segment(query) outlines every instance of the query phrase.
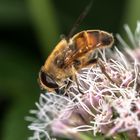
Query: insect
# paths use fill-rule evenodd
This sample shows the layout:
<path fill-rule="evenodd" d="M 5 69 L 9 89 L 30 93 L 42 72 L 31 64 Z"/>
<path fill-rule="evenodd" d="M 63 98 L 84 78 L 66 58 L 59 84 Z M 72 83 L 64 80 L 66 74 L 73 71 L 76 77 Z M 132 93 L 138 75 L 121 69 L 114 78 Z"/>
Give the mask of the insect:
<path fill-rule="evenodd" d="M 59 92 L 59 89 L 65 85 L 66 85 L 67 78 L 69 78 L 74 79 L 75 75 L 75 72 L 81 70 L 81 68 L 86 67 L 95 63 L 93 56 L 94 53 L 96 49 L 101 48 L 105 48 L 110 47 L 113 45 L 114 41 L 113 35 L 107 32 L 100 30 L 85 30 L 87 31 L 82 31 L 76 34 L 71 38 L 67 40 L 68 39 L 62 39 L 56 46 L 45 62 L 45 63 L 41 68 L 40 72 L 39 73 L 39 81 L 41 88 L 46 90 L 48 91 L 52 91 Z"/>

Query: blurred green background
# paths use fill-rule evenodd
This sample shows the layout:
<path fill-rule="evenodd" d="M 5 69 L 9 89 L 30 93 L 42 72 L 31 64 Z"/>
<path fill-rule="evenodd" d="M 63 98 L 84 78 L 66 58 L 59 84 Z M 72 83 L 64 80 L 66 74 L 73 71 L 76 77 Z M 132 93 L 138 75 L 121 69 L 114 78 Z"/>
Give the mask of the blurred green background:
<path fill-rule="evenodd" d="M 73 25 L 77 18 L 89 2 L 89 0 L 22 0 L 0 0 L 0 140 L 26 140 L 31 133 L 27 128 L 28 122 L 25 121 L 25 116 L 29 116 L 29 109 L 35 108 L 35 102 L 38 101 L 40 91 L 39 87 L 37 83 L 38 72 L 42 64 L 43 64 L 49 53 L 60 40 L 60 35 L 63 34 L 68 35 Z M 80 26 L 77 31 L 88 29 L 100 29 L 108 31 L 114 34 L 118 32 L 122 33 L 123 25 L 124 23 L 128 23 L 132 29 L 134 29 L 137 21 L 140 17 L 140 0 L 93 0 L 93 5 L 89 13 Z"/>

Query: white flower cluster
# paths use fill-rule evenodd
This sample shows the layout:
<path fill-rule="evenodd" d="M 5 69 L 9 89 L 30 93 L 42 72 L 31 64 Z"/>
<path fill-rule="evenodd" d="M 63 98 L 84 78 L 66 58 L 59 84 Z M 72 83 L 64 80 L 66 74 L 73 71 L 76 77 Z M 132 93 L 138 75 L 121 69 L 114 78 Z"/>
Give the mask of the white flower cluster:
<path fill-rule="evenodd" d="M 51 131 L 51 126 L 55 120 L 61 117 L 61 113 L 66 107 L 70 101 L 66 98 L 53 93 L 46 93 L 45 95 L 43 94 L 40 95 L 39 103 L 36 103 L 38 110 L 31 110 L 30 113 L 34 115 L 26 118 L 27 120 L 32 122 L 28 128 L 33 131 L 34 131 L 34 135 L 28 139 L 32 140 L 39 140 L 43 138 L 45 138 L 47 140 L 56 140 L 56 138 L 53 138 L 50 136 L 52 132 Z"/>
<path fill-rule="evenodd" d="M 94 135 L 98 132 L 101 132 L 110 135 L 114 134 L 117 130 L 118 132 L 122 131 L 136 128 L 140 133 L 139 127 L 140 123 L 139 116 L 140 114 L 139 105 L 140 100 L 138 91 L 136 90 L 137 86 L 138 69 L 137 64 L 131 65 L 129 64 L 121 52 L 119 52 L 116 48 L 116 52 L 118 52 L 119 58 L 120 59 L 115 60 L 111 59 L 110 58 L 108 63 L 107 60 L 103 60 L 103 63 L 105 67 L 105 70 L 108 75 L 112 80 L 110 81 L 106 75 L 101 69 L 100 66 L 98 66 L 90 68 L 85 68 L 81 74 L 77 74 L 78 80 L 79 89 L 84 93 L 84 95 L 78 96 L 74 94 L 73 90 L 68 92 L 70 93 L 68 94 L 73 94 L 74 98 L 77 99 L 78 104 L 93 118 L 89 121 L 88 125 L 83 125 L 73 128 L 76 131 L 84 131 L 93 130 Z M 131 108 L 135 107 L 135 111 Z M 103 52 L 101 56 L 104 56 Z"/>
<path fill-rule="evenodd" d="M 114 53 L 115 57 L 106 57 L 109 53 L 113 53 L 110 49 L 98 50 L 100 57 L 96 64 L 91 67 L 83 68 L 80 72 L 76 74 L 76 80 L 71 82 L 70 87 L 66 91 L 64 95 L 59 95 L 52 93 L 41 94 L 40 98 L 39 103 L 35 103 L 39 110 L 31 110 L 31 114 L 36 116 L 26 118 L 32 122 L 29 126 L 30 130 L 34 131 L 34 135 L 28 139 L 32 140 L 42 140 L 40 139 L 50 140 L 57 139 L 53 137 L 65 137 L 75 139 L 82 139 L 79 133 L 83 132 L 94 136 L 100 133 L 106 136 L 111 136 L 114 134 L 121 132 L 128 132 L 132 130 L 136 130 L 136 137 L 140 137 L 140 83 L 139 62 L 138 55 L 134 56 L 135 53 L 129 49 L 125 49 L 128 54 L 132 56 L 133 61 L 129 61 L 129 58 L 125 57 L 123 53 L 116 48 L 115 47 Z M 129 39 L 134 47 L 140 47 L 140 22 L 138 22 L 136 30 L 135 35 L 132 34 L 128 26 L 124 26 L 128 35 Z M 118 35 L 117 36 L 123 46 L 127 47 L 128 46 L 124 40 Z"/>

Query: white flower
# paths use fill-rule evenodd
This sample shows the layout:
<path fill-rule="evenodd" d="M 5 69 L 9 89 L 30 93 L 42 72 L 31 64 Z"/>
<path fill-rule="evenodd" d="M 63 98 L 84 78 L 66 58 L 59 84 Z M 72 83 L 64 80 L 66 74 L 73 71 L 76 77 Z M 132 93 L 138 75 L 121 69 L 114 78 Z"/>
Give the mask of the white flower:
<path fill-rule="evenodd" d="M 51 137 L 52 133 L 51 128 L 52 123 L 54 123 L 57 119 L 61 118 L 61 114 L 65 108 L 66 108 L 69 103 L 72 103 L 72 101 L 71 101 L 65 97 L 57 95 L 57 94 L 52 93 L 49 93 L 45 94 L 41 94 L 40 96 L 39 103 L 36 103 L 38 110 L 31 110 L 30 113 L 36 116 L 34 117 L 28 117 L 26 118 L 27 120 L 32 122 L 28 128 L 33 131 L 34 131 L 34 135 L 28 139 L 33 140 L 40 140 L 41 138 L 45 138 L 47 140 L 53 140 L 56 138 Z"/>
<path fill-rule="evenodd" d="M 35 103 L 39 110 L 31 110 L 31 113 L 36 116 L 26 118 L 32 122 L 29 126 L 30 130 L 34 131 L 34 135 L 28 139 L 33 140 L 40 140 L 44 138 L 48 140 L 56 139 L 58 137 L 64 137 L 74 139 L 83 140 L 82 136 L 83 134 L 96 136 L 99 133 L 103 134 L 106 136 L 111 136 L 114 134 L 118 134 L 121 132 L 129 132 L 135 129 L 137 137 L 140 137 L 140 101 L 139 82 L 140 78 L 139 67 L 139 60 L 137 56 L 134 56 L 134 52 L 126 47 L 128 46 L 126 43 L 118 34 L 117 36 L 121 43 L 125 48 L 125 53 L 120 52 L 116 47 L 113 53 L 110 49 L 97 50 L 100 56 L 96 64 L 90 67 L 83 68 L 79 73 L 76 73 L 76 80 L 71 83 L 70 87 L 68 87 L 63 95 L 59 95 L 52 93 L 41 94 L 40 98 L 39 103 Z M 131 43 L 135 49 L 140 46 L 140 23 L 139 21 L 134 35 L 132 34 L 128 26 L 125 24 L 125 29 L 127 33 Z M 127 57 L 128 55 L 131 56 L 131 60 Z M 110 53 L 111 55 L 107 54 Z"/>

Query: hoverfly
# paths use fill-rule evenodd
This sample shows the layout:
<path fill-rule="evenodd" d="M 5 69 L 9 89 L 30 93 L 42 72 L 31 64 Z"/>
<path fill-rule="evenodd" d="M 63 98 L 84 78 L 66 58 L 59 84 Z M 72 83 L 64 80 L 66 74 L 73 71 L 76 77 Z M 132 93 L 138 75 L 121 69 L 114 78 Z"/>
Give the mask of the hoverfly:
<path fill-rule="evenodd" d="M 80 70 L 81 68 L 86 67 L 94 63 L 93 60 L 93 54 L 97 48 L 105 48 L 110 47 L 113 45 L 114 41 L 113 35 L 107 32 L 100 30 L 86 30 L 80 32 L 76 34 L 72 37 L 67 39 L 63 38 L 56 46 L 45 62 L 45 63 L 41 68 L 40 72 L 39 73 L 39 81 L 41 88 L 46 90 L 49 91 L 54 91 L 58 92 L 60 88 L 61 87 L 66 83 L 66 79 L 68 78 L 72 78 L 75 76 L 75 72 Z M 80 21 L 81 23 L 81 17 L 83 18 L 86 14 L 85 15 L 85 11 L 87 12 L 89 9 L 89 5 L 84 12 L 80 17 L 76 23 Z"/>

